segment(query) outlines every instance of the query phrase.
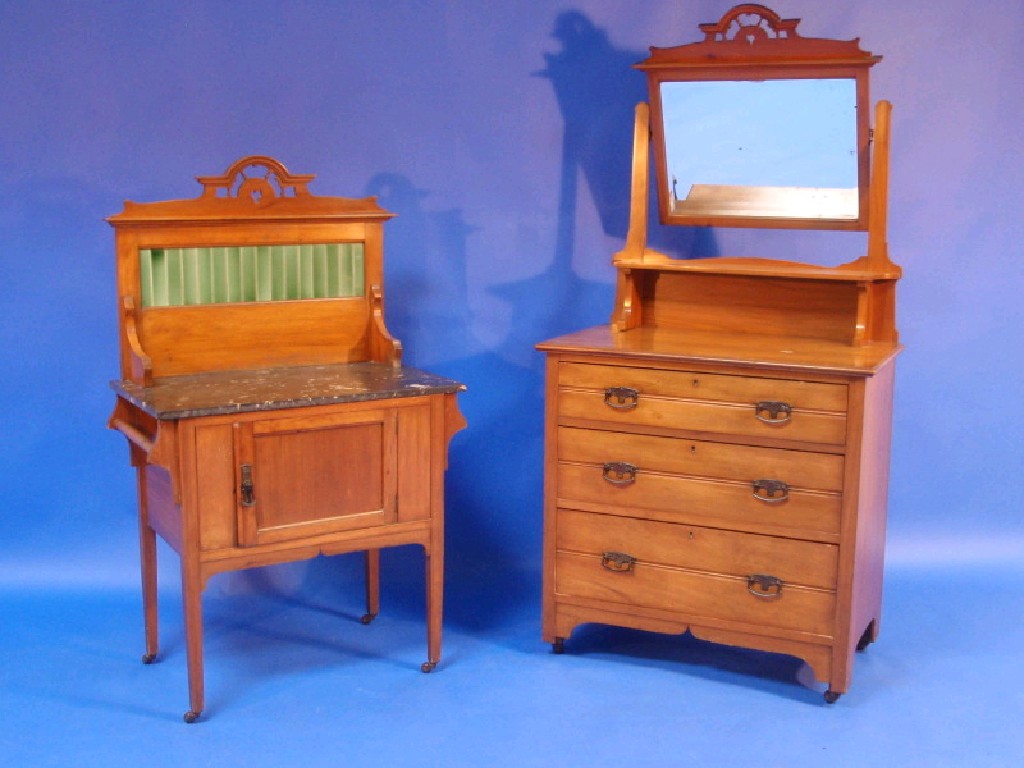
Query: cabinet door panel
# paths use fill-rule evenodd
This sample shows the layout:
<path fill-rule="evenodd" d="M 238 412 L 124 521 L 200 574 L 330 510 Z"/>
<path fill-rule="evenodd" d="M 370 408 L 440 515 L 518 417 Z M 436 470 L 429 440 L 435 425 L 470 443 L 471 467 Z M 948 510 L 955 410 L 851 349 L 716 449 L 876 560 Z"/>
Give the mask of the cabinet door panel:
<path fill-rule="evenodd" d="M 312 419 L 305 417 L 258 422 L 252 425 L 251 452 L 243 451 L 251 456 L 250 471 L 251 493 L 248 497 L 244 489 L 239 495 L 242 544 L 262 544 L 394 521 L 396 509 L 396 416 L 394 410 L 363 410 Z M 241 476 L 240 487 L 248 480 Z"/>

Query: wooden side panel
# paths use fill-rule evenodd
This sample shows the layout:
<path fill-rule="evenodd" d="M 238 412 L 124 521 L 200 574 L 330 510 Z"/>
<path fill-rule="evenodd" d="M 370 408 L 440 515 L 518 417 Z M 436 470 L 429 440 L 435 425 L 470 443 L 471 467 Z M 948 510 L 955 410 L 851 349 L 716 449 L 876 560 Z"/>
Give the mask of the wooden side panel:
<path fill-rule="evenodd" d="M 431 513 L 431 407 L 429 403 L 421 406 L 399 409 L 398 414 L 398 520 L 403 521 L 426 519 Z"/>
<path fill-rule="evenodd" d="M 566 632 L 564 625 L 560 627 L 558 621 L 558 609 L 555 594 L 557 498 L 558 492 L 557 470 L 558 457 L 557 418 L 560 359 L 557 354 L 549 354 L 546 359 L 544 445 L 544 480 L 542 600 L 542 636 L 544 641 L 551 643 L 558 639 L 568 637 L 571 627 Z"/>
<path fill-rule="evenodd" d="M 852 590 L 850 654 L 864 631 L 870 627 L 869 639 L 873 642 L 878 633 L 881 610 L 885 539 L 887 519 L 892 407 L 895 369 L 895 364 L 890 364 L 876 376 L 866 382 L 863 435 L 859 460 L 860 465 Z"/>
<path fill-rule="evenodd" d="M 868 338 L 875 341 L 898 342 L 899 336 L 896 326 L 896 307 L 895 303 L 896 285 L 895 281 L 887 281 L 871 285 L 872 297 L 872 312 Z"/>
<path fill-rule="evenodd" d="M 200 530 L 200 545 L 202 550 L 213 550 L 235 546 L 235 465 L 231 424 L 206 425 L 200 422 L 195 427 L 195 437 L 197 464 L 195 469 L 197 485 L 201 491 L 198 498 Z"/>
<path fill-rule="evenodd" d="M 368 307 L 367 298 L 344 299 L 148 308 L 141 312 L 140 340 L 152 363 L 154 377 L 169 376 L 211 371 L 354 362 L 368 359 L 367 339 Z"/>
<path fill-rule="evenodd" d="M 850 414 L 858 428 L 851 431 L 847 451 L 847 472 L 842 531 L 842 545 L 837 584 L 836 644 L 833 650 L 833 671 L 829 689 L 838 693 L 846 691 L 851 684 L 855 653 L 862 636 L 869 643 L 877 638 L 881 609 L 890 452 L 891 416 L 895 363 L 891 361 L 872 378 L 851 383 Z"/>
<path fill-rule="evenodd" d="M 853 338 L 852 318 L 857 314 L 857 284 L 834 281 L 805 281 L 751 276 L 747 277 L 661 272 L 653 283 L 653 287 L 642 299 L 642 314 L 646 325 L 662 328 L 822 339 L 850 343 Z"/>
<path fill-rule="evenodd" d="M 164 468 L 154 465 L 146 465 L 143 469 L 146 475 L 145 484 L 147 496 L 146 502 L 149 526 L 159 535 L 177 552 L 182 554 L 183 538 L 183 529 L 182 510 L 174 501 L 170 474 Z"/>
<path fill-rule="evenodd" d="M 133 308 L 141 305 L 141 294 L 138 288 L 139 282 L 138 237 L 136 232 L 117 232 L 115 240 L 116 244 L 117 286 L 118 293 L 117 314 L 119 321 L 118 339 L 119 343 L 121 379 L 142 381 L 142 371 L 135 371 L 133 376 L 133 364 L 137 358 L 133 353 L 129 339 L 127 325 L 128 319 L 124 310 L 124 302 L 127 298 Z"/>

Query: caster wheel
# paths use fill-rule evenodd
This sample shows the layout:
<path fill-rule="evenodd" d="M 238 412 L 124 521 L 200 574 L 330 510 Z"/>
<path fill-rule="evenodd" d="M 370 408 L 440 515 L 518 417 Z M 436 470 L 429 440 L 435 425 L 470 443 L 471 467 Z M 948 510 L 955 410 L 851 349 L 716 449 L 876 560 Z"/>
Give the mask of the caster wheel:
<path fill-rule="evenodd" d="M 151 664 L 155 661 L 156 657 L 156 653 L 146 653 L 141 657 L 142 663 L 147 665 Z"/>
<path fill-rule="evenodd" d="M 829 690 L 824 693 L 824 699 L 827 704 L 834 704 L 839 698 L 841 694 Z"/>
<path fill-rule="evenodd" d="M 564 653 L 564 638 L 557 638 L 552 645 L 552 652 L 559 655 Z"/>
<path fill-rule="evenodd" d="M 190 710 L 184 714 L 183 719 L 185 723 L 190 724 L 196 722 L 200 716 L 200 712 L 195 712 Z"/>
<path fill-rule="evenodd" d="M 436 667 L 436 662 L 429 661 L 425 662 L 421 666 L 421 671 L 424 673 L 429 673 L 433 671 Z"/>
<path fill-rule="evenodd" d="M 371 623 L 375 618 L 378 615 L 374 613 L 367 613 L 361 617 L 360 621 L 363 625 L 367 625 Z"/>

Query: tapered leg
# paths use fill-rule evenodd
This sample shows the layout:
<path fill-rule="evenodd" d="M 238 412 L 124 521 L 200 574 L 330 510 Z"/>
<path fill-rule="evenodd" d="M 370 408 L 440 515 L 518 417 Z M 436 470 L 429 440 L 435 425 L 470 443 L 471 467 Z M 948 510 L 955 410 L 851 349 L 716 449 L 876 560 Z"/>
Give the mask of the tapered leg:
<path fill-rule="evenodd" d="M 188 558 L 182 558 L 182 585 L 186 641 L 190 709 L 183 715 L 186 722 L 191 723 L 198 719 L 204 707 L 203 630 L 202 624 L 201 581 L 198 568 L 188 563 Z"/>
<path fill-rule="evenodd" d="M 147 524 L 140 528 L 140 541 L 142 572 L 142 593 L 145 628 L 145 653 L 142 658 L 143 662 L 147 664 L 152 663 L 156 658 L 159 650 L 158 635 L 158 617 L 156 567 L 156 540 L 155 533 Z"/>
<path fill-rule="evenodd" d="M 365 577 L 366 599 L 366 613 L 361 620 L 363 624 L 369 624 L 379 614 L 380 598 L 379 600 L 380 588 L 379 573 L 380 553 L 379 549 L 370 549 L 365 551 Z"/>
<path fill-rule="evenodd" d="M 428 661 L 421 665 L 422 672 L 431 672 L 440 660 L 443 604 L 443 544 L 435 540 L 435 545 L 426 551 L 426 612 Z"/>
<path fill-rule="evenodd" d="M 138 466 L 137 473 L 139 520 L 141 579 L 145 633 L 145 652 L 141 660 L 146 664 L 153 663 L 158 653 L 158 620 L 156 558 L 156 536 L 148 521 L 148 505 L 145 472 L 145 466 Z"/>

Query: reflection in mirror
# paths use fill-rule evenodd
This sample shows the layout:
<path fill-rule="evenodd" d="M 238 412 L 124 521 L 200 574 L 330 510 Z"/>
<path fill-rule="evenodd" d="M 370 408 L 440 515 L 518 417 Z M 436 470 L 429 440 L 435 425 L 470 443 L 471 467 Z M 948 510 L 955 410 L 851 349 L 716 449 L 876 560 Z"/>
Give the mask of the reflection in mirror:
<path fill-rule="evenodd" d="M 674 81 L 661 83 L 660 93 L 671 213 L 677 214 L 853 220 L 859 216 L 856 93 L 854 78 L 833 79 L 788 79 L 753 81 Z"/>

